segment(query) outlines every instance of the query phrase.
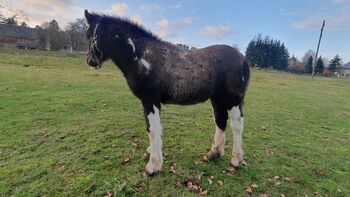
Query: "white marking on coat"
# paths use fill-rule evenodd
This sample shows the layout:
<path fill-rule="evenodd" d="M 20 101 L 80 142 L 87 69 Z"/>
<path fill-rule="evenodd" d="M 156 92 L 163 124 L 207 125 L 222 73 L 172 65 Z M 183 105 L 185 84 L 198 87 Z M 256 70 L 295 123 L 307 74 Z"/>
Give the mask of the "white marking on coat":
<path fill-rule="evenodd" d="M 150 158 L 146 168 L 147 173 L 153 173 L 161 170 L 162 164 L 163 164 L 162 145 L 162 139 L 161 137 L 163 129 L 160 120 L 160 114 L 159 109 L 155 106 L 153 104 L 153 107 L 154 113 L 150 112 L 147 116 L 149 123 L 149 129 L 150 149 Z"/>
<path fill-rule="evenodd" d="M 146 60 L 142 58 L 141 61 L 142 65 L 148 70 L 150 69 L 150 65 L 149 62 L 146 61 Z"/>
<path fill-rule="evenodd" d="M 212 147 L 212 150 L 215 151 L 219 151 L 220 155 L 223 155 L 224 154 L 225 144 L 225 132 L 217 126 L 216 127 L 215 135 L 214 139 L 214 143 Z"/>
<path fill-rule="evenodd" d="M 134 43 L 131 38 L 128 38 L 127 40 L 128 44 L 132 46 L 133 51 L 135 54 L 136 49 Z"/>
<path fill-rule="evenodd" d="M 242 75 L 242 81 L 245 82 L 245 79 Z"/>
<path fill-rule="evenodd" d="M 117 34 L 116 33 L 115 38 L 119 38 L 119 35 Z"/>
<path fill-rule="evenodd" d="M 245 118 L 241 117 L 241 112 L 238 106 L 236 106 L 229 110 L 229 112 L 231 121 L 231 125 L 233 133 L 233 144 L 232 155 L 231 164 L 234 166 L 239 166 L 240 163 L 243 159 L 244 151 L 243 153 L 242 144 L 242 136 L 244 123 L 244 119 Z"/>

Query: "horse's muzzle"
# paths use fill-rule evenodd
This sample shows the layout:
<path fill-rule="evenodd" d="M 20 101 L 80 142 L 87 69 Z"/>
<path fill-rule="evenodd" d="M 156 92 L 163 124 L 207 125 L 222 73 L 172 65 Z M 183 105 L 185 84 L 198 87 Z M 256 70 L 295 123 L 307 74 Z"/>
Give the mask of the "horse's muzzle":
<path fill-rule="evenodd" d="M 101 68 L 101 63 L 100 65 L 99 61 L 97 61 L 93 58 L 91 57 L 93 56 L 89 55 L 87 57 L 87 63 L 90 67 L 94 69 L 98 69 Z"/>

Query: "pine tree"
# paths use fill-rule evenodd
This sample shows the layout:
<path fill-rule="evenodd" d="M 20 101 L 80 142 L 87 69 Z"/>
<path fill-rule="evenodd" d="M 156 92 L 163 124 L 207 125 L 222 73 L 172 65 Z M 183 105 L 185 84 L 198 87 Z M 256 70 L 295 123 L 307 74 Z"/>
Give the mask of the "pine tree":
<path fill-rule="evenodd" d="M 338 53 L 330 62 L 328 69 L 331 71 L 333 71 L 333 72 L 338 70 L 342 64 L 342 60 L 339 56 Z"/>
<path fill-rule="evenodd" d="M 322 57 L 320 56 L 317 61 L 315 69 L 316 74 L 317 73 L 323 73 L 325 67 L 324 62 L 322 59 Z"/>
<path fill-rule="evenodd" d="M 305 72 L 311 74 L 312 73 L 313 65 L 313 58 L 311 55 L 308 60 L 306 65 L 305 66 Z"/>
<path fill-rule="evenodd" d="M 284 45 L 284 43 L 280 44 L 282 43 L 278 40 L 275 40 L 267 36 L 263 39 L 262 38 L 260 34 L 257 37 L 250 41 L 246 50 L 246 56 L 251 65 L 252 65 L 263 68 L 267 68 L 271 67 L 275 69 L 284 70 L 287 68 L 289 59 L 289 54 L 287 49 Z"/>

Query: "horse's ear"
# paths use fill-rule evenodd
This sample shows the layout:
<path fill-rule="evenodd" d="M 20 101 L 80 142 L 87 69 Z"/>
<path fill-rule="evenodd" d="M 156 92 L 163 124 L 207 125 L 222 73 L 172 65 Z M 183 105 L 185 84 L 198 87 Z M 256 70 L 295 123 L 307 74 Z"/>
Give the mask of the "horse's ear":
<path fill-rule="evenodd" d="M 96 20 L 96 16 L 92 14 L 89 13 L 88 10 L 85 10 L 84 14 L 86 19 L 87 23 L 90 24 L 94 23 Z"/>

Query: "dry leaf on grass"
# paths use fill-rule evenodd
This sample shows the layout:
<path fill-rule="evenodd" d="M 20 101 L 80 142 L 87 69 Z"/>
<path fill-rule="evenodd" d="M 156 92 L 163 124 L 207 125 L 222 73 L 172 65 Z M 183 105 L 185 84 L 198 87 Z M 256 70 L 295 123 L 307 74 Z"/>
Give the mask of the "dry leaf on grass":
<path fill-rule="evenodd" d="M 207 179 L 209 184 L 210 185 L 214 182 L 209 178 Z"/>
<path fill-rule="evenodd" d="M 251 195 L 253 192 L 252 188 L 249 186 L 248 187 L 245 191 L 246 192 Z"/>
<path fill-rule="evenodd" d="M 250 185 L 252 186 L 250 187 L 254 188 L 258 188 L 258 185 L 255 183 L 254 183 Z"/>
<path fill-rule="evenodd" d="M 170 168 L 169 172 L 174 173 L 176 173 L 175 168 L 172 164 L 170 167 Z"/>
<path fill-rule="evenodd" d="M 123 162 L 123 164 L 129 163 L 130 162 L 130 158 L 128 157 L 124 157 Z"/>
<path fill-rule="evenodd" d="M 219 186 L 223 186 L 224 185 L 223 181 L 220 180 L 218 181 L 217 182 Z"/>
<path fill-rule="evenodd" d="M 204 162 L 200 160 L 195 160 L 194 162 L 196 165 L 201 164 Z"/>
<path fill-rule="evenodd" d="M 265 194 L 260 194 L 260 197 L 270 197 L 269 194 L 263 193 Z"/>

